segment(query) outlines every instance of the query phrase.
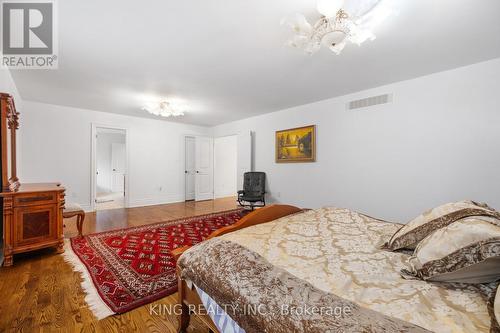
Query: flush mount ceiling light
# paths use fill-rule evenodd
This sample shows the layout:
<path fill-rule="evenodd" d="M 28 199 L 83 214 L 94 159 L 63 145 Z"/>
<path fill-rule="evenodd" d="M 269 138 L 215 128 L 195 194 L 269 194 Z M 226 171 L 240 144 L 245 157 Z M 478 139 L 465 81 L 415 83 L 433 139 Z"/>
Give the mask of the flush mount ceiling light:
<path fill-rule="evenodd" d="M 375 36 L 372 30 L 394 12 L 388 6 L 388 0 L 318 0 L 317 5 L 317 10 L 322 15 L 312 26 L 302 14 L 296 14 L 293 18 L 282 20 L 282 24 L 290 26 L 295 34 L 286 44 L 292 47 L 304 49 L 305 53 L 312 54 L 318 51 L 322 45 L 328 48 L 336 54 L 340 54 L 348 42 L 360 45 L 367 40 L 374 40 Z"/>
<path fill-rule="evenodd" d="M 173 103 L 166 100 L 162 100 L 154 103 L 150 103 L 142 107 L 142 110 L 146 111 L 154 115 L 158 116 L 167 117 L 172 117 L 183 116 L 185 111 L 181 106 L 177 105 L 173 105 Z"/>

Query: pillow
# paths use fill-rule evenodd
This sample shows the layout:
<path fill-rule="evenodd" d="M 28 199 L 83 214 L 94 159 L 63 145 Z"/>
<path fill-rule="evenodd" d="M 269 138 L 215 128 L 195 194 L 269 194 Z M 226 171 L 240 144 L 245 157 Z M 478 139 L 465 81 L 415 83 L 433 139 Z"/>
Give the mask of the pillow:
<path fill-rule="evenodd" d="M 391 250 L 406 249 L 414 249 L 419 242 L 436 230 L 446 226 L 461 218 L 480 215 L 489 216 L 500 218 L 500 214 L 486 204 L 479 203 L 472 201 L 459 201 L 461 202 L 449 203 L 437 207 L 422 214 L 402 227 L 392 236 L 390 240 L 383 245 L 383 248 Z"/>
<path fill-rule="evenodd" d="M 416 248 L 414 254 L 409 259 L 410 270 L 402 270 L 403 277 L 416 277 L 424 280 L 471 283 L 487 283 L 500 280 L 500 219 L 483 216 L 476 216 L 461 219 L 447 226 L 437 230 L 420 242 Z"/>

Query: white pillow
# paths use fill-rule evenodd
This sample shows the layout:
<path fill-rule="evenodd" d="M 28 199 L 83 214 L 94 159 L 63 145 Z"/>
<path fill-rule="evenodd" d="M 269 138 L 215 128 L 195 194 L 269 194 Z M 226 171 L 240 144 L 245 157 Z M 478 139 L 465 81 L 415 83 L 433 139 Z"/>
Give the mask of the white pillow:
<path fill-rule="evenodd" d="M 500 280 L 500 219 L 483 216 L 475 216 L 461 219 L 433 232 L 418 244 L 413 255 L 409 260 L 410 270 L 402 270 L 402 275 L 406 277 L 410 276 L 432 281 L 462 282 L 471 283 L 486 283 Z"/>

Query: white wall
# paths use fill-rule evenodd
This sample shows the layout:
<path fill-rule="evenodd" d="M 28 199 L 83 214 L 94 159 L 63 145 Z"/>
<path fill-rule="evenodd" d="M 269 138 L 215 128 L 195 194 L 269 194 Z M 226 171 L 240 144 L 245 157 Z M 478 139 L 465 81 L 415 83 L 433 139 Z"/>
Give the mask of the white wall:
<path fill-rule="evenodd" d="M 127 127 L 129 163 L 129 194 L 130 206 L 150 205 L 184 200 L 184 135 L 210 135 L 210 129 L 205 127 L 186 125 L 151 119 L 124 116 L 115 114 L 25 101 L 20 120 L 23 129 L 21 134 L 22 140 L 19 149 L 22 153 L 22 182 L 37 182 L 60 181 L 66 188 L 67 201 L 82 204 L 87 210 L 90 206 L 91 194 L 91 123 L 105 126 Z"/>
<path fill-rule="evenodd" d="M 214 137 L 241 132 L 255 131 L 254 152 L 255 170 L 267 172 L 270 200 L 312 208 L 328 205 L 351 208 L 377 217 L 405 222 L 429 208 L 445 202 L 468 198 L 486 202 L 500 210 L 500 59 L 486 62 L 336 98 L 214 127 Z M 275 130 L 317 124 L 317 163 L 275 164 Z M 351 111 L 346 111 L 347 101 L 383 93 L 394 93 L 394 104 Z"/>
<path fill-rule="evenodd" d="M 23 182 L 60 181 L 67 186 L 67 199 L 88 206 L 90 202 L 90 135 L 91 123 L 129 127 L 130 137 L 130 201 L 133 206 L 184 200 L 183 173 L 183 134 L 221 136 L 254 132 L 254 170 L 267 172 L 269 199 L 311 208 L 329 205 L 348 207 L 375 216 L 404 222 L 426 209 L 444 202 L 469 198 L 489 203 L 500 210 L 500 59 L 490 61 L 395 84 L 218 126 L 212 129 L 31 102 L 15 99 L 22 118 L 18 152 L 20 177 Z M 317 124 L 317 162 L 308 164 L 275 164 L 274 159 L 274 135 L 277 130 L 310 124 Z M 345 111 L 347 101 L 388 92 L 394 93 L 394 104 L 353 111 Z M 0 90 L 19 96 L 8 71 L 0 70 Z M 250 146 L 238 144 L 238 160 L 250 153 L 241 148 Z"/>
<path fill-rule="evenodd" d="M 99 132 L 98 130 L 98 137 L 96 143 L 96 167 L 98 172 L 96 184 L 96 189 L 97 193 L 107 193 L 112 192 L 112 143 L 120 143 L 125 144 L 125 133 L 115 133 Z M 123 156 L 122 162 L 127 157 Z M 126 161 L 122 164 L 126 165 Z"/>
<path fill-rule="evenodd" d="M 20 97 L 19 93 L 10 73 L 10 71 L 6 68 L 0 67 L 0 92 L 5 93 L 7 93 L 13 96 L 16 104 L 16 108 L 22 108 L 22 101 Z"/>
<path fill-rule="evenodd" d="M 231 196 L 235 196 L 237 191 L 237 153 L 238 141 L 237 143 L 238 136 L 234 135 L 229 136 L 219 137 L 214 139 L 214 196 L 218 198 Z"/>
<path fill-rule="evenodd" d="M 21 111 L 23 108 L 23 102 L 20 96 L 16 86 L 12 78 L 9 70 L 0 66 L 0 92 L 9 94 L 13 96 L 15 101 L 17 111 Z M 3 239 L 3 227 L 2 218 L 0 218 L 0 265 L 3 261 L 3 246 L 1 246 Z M 21 157 L 22 152 L 17 148 L 17 155 L 18 161 Z M 17 171 L 18 177 L 21 179 L 22 175 L 18 169 Z M 17 141 L 20 145 L 20 139 L 18 134 Z M 19 129 L 18 133 L 22 131 Z"/>
<path fill-rule="evenodd" d="M 13 80 L 10 71 L 6 68 L 0 66 L 0 92 L 9 94 L 13 96 L 17 111 L 22 112 L 23 110 L 23 101 L 21 98 L 14 81 Z M 18 148 L 16 153 L 17 153 L 17 161 L 18 168 L 17 172 L 18 178 L 22 179 L 22 171 L 20 170 L 19 163 L 22 155 L 22 151 Z M 17 141 L 18 147 L 21 143 L 22 138 L 20 137 L 23 129 L 21 127 L 17 132 L 18 134 L 16 139 Z"/>

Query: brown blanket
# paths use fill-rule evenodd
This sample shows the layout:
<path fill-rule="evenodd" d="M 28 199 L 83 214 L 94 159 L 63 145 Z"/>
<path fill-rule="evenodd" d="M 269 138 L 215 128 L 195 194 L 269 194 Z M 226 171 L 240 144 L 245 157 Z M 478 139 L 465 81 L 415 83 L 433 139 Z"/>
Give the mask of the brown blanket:
<path fill-rule="evenodd" d="M 430 332 L 422 328 L 414 325 L 359 306 L 336 295 L 319 290 L 309 283 L 294 276 L 286 271 L 271 264 L 258 254 L 230 241 L 216 238 L 197 245 L 181 256 L 178 263 L 183 278 L 191 281 L 207 293 L 248 333 L 274 332 L 278 333 L 301 332 L 387 332 Z"/>

